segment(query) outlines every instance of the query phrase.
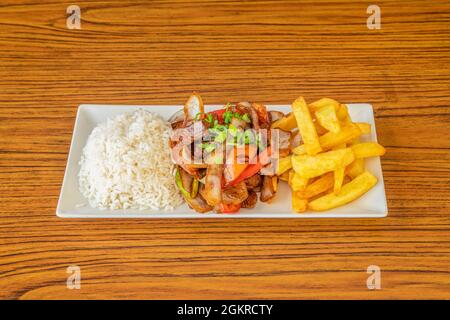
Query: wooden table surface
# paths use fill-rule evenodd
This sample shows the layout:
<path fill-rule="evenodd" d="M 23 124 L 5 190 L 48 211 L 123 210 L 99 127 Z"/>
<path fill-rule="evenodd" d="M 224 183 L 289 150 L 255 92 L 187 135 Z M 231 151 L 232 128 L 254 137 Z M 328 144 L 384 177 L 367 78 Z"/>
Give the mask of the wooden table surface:
<path fill-rule="evenodd" d="M 450 5 L 448 1 L 265 1 L 250 2 L 224 1 L 53 1 L 3 0 L 0 9 L 0 299 L 81 298 L 217 299 L 250 298 L 311 299 L 336 298 L 450 298 Z M 151 220 L 81 220 L 56 218 L 55 212 L 66 163 L 77 107 L 81 103 L 132 104 L 182 104 L 192 90 L 200 91 L 206 103 L 246 100 L 268 103 L 290 103 L 301 94 L 309 101 L 327 96 L 346 102 L 366 102 L 374 105 L 379 141 L 388 148 L 382 160 L 390 216 L 383 219 Z M 66 8 L 71 3 L 81 7 L 81 30 L 66 28 Z M 366 284 L 368 265 L 378 265 L 381 269 L 382 290 L 368 290 Z M 371 3 L 381 7 L 381 30 L 368 30 L 366 9 Z M 81 290 L 66 289 L 67 269 L 71 264 L 81 267 Z"/>

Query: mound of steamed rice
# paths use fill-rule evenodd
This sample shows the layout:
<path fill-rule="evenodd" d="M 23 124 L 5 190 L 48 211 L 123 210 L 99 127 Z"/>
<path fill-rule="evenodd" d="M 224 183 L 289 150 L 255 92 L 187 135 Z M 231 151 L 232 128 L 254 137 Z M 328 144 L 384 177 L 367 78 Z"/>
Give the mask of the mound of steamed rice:
<path fill-rule="evenodd" d="M 96 127 L 90 135 L 81 157 L 79 176 L 79 186 L 82 193 L 93 207 L 103 209 L 136 209 L 143 210 L 147 209 L 171 211 L 183 202 L 182 196 L 176 186 L 173 175 L 174 167 L 170 155 L 170 150 L 168 144 L 171 132 L 171 125 L 156 114 L 142 110 L 131 113 L 125 113 L 110 119 Z"/>

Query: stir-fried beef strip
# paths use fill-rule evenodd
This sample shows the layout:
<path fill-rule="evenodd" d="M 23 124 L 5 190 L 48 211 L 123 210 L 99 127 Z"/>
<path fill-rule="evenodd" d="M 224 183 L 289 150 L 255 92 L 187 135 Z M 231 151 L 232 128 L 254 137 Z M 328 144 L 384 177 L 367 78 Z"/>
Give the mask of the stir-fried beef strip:
<path fill-rule="evenodd" d="M 208 134 L 208 127 L 201 121 L 196 121 L 191 123 L 186 126 L 178 128 L 178 130 L 176 130 L 174 134 L 174 138 L 185 143 L 191 143 L 196 140 L 200 140 L 205 136 Z"/>
<path fill-rule="evenodd" d="M 179 129 L 183 127 L 184 127 L 184 121 L 182 120 L 178 121 L 176 121 L 171 123 L 171 126 L 173 130 Z"/>
<path fill-rule="evenodd" d="M 248 197 L 242 202 L 241 207 L 244 208 L 254 208 L 257 202 L 257 195 L 255 191 L 249 191 L 248 193 Z"/>
<path fill-rule="evenodd" d="M 236 118 L 232 118 L 231 123 L 235 128 L 241 129 L 245 129 L 247 127 L 247 123 L 244 120 Z"/>
<path fill-rule="evenodd" d="M 205 184 L 205 194 L 204 192 L 205 199 L 209 205 L 214 206 L 220 204 L 222 200 L 222 182 L 223 164 L 212 164 L 207 167 L 206 171 Z"/>
<path fill-rule="evenodd" d="M 273 129 L 270 131 L 271 135 L 270 139 L 272 139 L 272 135 L 276 132 L 276 134 L 278 137 L 278 149 L 279 157 L 284 157 L 288 156 L 290 152 L 290 148 L 291 132 L 286 131 L 279 129 Z"/>
<path fill-rule="evenodd" d="M 270 126 L 270 121 L 268 113 L 266 108 L 264 105 L 256 103 L 252 103 L 251 106 L 256 112 L 258 116 L 259 126 L 259 128 L 266 129 L 268 129 Z"/>
<path fill-rule="evenodd" d="M 251 121 L 251 125 L 254 130 L 258 130 L 260 128 L 258 114 L 255 108 L 248 102 L 239 102 L 237 105 L 237 107 L 244 111 L 245 113 L 249 114 Z"/>
<path fill-rule="evenodd" d="M 185 198 L 190 207 L 196 211 L 197 212 L 201 213 L 205 213 L 210 211 L 213 210 L 213 207 L 208 205 L 203 197 L 199 194 L 194 198 L 192 199 L 187 199 Z"/>
<path fill-rule="evenodd" d="M 279 111 L 269 111 L 269 122 L 271 123 L 276 121 L 284 117 L 284 113 Z"/>
<path fill-rule="evenodd" d="M 297 131 L 292 133 L 290 141 L 290 146 L 291 150 L 297 147 L 301 144 L 302 140 L 302 138 L 300 133 L 297 129 Z"/>
<path fill-rule="evenodd" d="M 235 204 L 233 205 L 241 204 L 248 196 L 248 192 L 246 187 L 245 182 L 242 181 L 234 186 L 226 188 L 223 191 L 222 199 L 223 203 L 228 204 Z"/>
<path fill-rule="evenodd" d="M 261 192 L 260 199 L 263 202 L 270 202 L 274 197 L 276 193 L 274 187 L 273 183 L 272 176 L 268 176 L 266 175 L 261 179 L 263 179 Z"/>
<path fill-rule="evenodd" d="M 185 117 L 184 121 L 186 126 L 189 120 L 190 121 L 194 120 L 197 115 L 201 113 L 204 113 L 204 109 L 203 102 L 200 96 L 196 94 L 192 94 L 189 98 L 184 106 L 184 113 Z"/>
<path fill-rule="evenodd" d="M 249 190 L 259 191 L 260 190 L 261 178 L 260 174 L 256 174 L 244 180 L 247 188 Z"/>

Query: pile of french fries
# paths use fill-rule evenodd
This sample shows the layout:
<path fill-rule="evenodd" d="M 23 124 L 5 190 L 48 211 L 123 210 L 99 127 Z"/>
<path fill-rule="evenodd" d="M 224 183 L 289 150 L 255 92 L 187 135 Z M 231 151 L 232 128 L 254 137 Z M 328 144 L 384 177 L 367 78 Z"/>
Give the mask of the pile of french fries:
<path fill-rule="evenodd" d="M 304 212 L 309 209 L 315 211 L 327 210 L 344 205 L 360 197 L 374 186 L 377 182 L 377 178 L 365 169 L 365 158 L 385 155 L 385 148 L 376 142 L 360 142 L 360 136 L 371 133 L 371 124 L 353 122 L 348 112 L 347 106 L 329 98 L 324 98 L 307 105 L 303 97 L 299 97 L 292 103 L 292 112 L 273 123 L 271 127 L 294 132 L 298 131 L 302 139 L 302 144 L 292 148 L 289 156 L 279 159 L 277 174 L 281 180 L 287 181 L 292 190 L 292 207 L 295 212 Z"/>

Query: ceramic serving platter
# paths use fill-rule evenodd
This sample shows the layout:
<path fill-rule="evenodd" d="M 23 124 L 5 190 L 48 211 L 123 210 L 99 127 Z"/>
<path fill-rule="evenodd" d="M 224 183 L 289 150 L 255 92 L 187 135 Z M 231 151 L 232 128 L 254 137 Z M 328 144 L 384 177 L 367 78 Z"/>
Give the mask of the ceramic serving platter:
<path fill-rule="evenodd" d="M 78 181 L 79 163 L 83 148 L 93 128 L 108 118 L 126 112 L 130 112 L 141 108 L 158 114 L 167 119 L 183 107 L 178 105 L 98 105 L 84 104 L 79 106 L 76 119 L 69 155 L 56 213 L 59 217 L 66 218 L 198 218 L 371 218 L 387 216 L 387 206 L 381 164 L 379 157 L 366 159 L 366 169 L 377 177 L 378 183 L 368 192 L 360 198 L 344 206 L 323 212 L 308 212 L 299 214 L 292 211 L 291 198 L 291 191 L 286 183 L 280 182 L 276 198 L 269 204 L 258 202 L 254 209 L 241 209 L 239 213 L 233 214 L 218 214 L 214 213 L 200 214 L 190 209 L 187 205 L 183 205 L 170 212 L 146 210 L 142 211 L 136 210 L 99 210 L 90 206 L 79 190 Z M 372 127 L 371 135 L 362 136 L 361 141 L 377 141 L 376 131 L 372 106 L 368 104 L 348 104 L 349 112 L 354 122 L 369 122 Z M 291 105 L 269 105 L 268 110 L 277 110 L 287 113 L 291 111 Z M 206 111 L 217 109 L 223 106 L 209 105 L 205 107 Z"/>

